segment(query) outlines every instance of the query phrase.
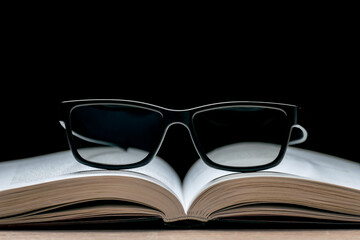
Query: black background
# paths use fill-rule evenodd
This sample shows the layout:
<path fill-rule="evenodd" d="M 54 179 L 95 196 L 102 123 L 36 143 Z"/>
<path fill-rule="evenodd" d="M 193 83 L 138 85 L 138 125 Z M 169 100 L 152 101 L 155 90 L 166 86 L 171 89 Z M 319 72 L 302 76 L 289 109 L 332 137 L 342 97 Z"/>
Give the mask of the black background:
<path fill-rule="evenodd" d="M 298 146 L 358 161 L 359 128 L 358 85 L 358 49 L 354 32 L 350 24 L 344 24 L 343 18 L 315 17 L 308 21 L 289 17 L 272 21 L 243 21 L 235 18 L 222 22 L 207 20 L 194 23 L 183 18 L 177 19 L 166 18 L 153 21 L 126 22 L 110 17 L 108 23 L 115 21 L 112 25 L 88 18 L 76 21 L 67 21 L 68 17 L 58 13 L 54 16 L 50 13 L 43 15 L 29 14 L 25 18 L 13 17 L 9 19 L 4 34 L 1 94 L 1 161 L 24 158 L 68 149 L 65 133 L 58 122 L 57 109 L 60 101 L 87 98 L 113 98 L 139 100 L 172 108 L 186 108 L 213 102 L 235 100 L 250 100 L 280 102 L 300 105 L 299 123 L 307 129 L 309 134 L 307 142 Z M 193 147 L 187 130 L 181 126 L 173 126 L 169 131 L 159 154 L 167 160 L 183 174 L 198 157 Z"/>

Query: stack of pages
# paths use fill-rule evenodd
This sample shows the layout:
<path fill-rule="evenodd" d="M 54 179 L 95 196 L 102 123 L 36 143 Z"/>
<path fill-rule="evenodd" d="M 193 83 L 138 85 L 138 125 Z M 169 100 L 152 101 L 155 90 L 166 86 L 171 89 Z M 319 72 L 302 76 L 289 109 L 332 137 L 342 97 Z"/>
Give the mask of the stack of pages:
<path fill-rule="evenodd" d="M 281 219 L 285 221 L 297 220 L 318 222 L 360 223 L 360 164 L 358 163 L 312 151 L 289 147 L 285 157 L 278 166 L 268 170 L 250 173 L 238 173 L 213 169 L 200 160 L 195 163 L 182 181 L 171 167 L 163 160 L 157 157 L 147 165 L 139 168 L 124 170 L 105 170 L 88 167 L 77 162 L 69 151 L 55 153 L 26 159 L 9 161 L 0 163 L 0 225 L 4 227 L 24 224 L 59 223 L 78 221 L 96 221 L 107 218 L 118 219 L 154 218 L 169 222 L 184 220 L 194 220 L 204 222 L 222 219 L 248 220 Z M 219 149 L 219 155 L 236 154 L 236 145 Z M 138 154 L 135 149 L 128 154 Z"/>

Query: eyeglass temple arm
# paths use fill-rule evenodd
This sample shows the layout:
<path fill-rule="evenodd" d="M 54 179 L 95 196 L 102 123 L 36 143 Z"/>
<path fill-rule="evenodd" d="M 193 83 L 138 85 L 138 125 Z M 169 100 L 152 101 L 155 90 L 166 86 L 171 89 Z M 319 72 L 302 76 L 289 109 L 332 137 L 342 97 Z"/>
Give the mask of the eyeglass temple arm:
<path fill-rule="evenodd" d="M 298 124 L 296 124 L 291 127 L 293 128 L 297 128 L 301 130 L 302 132 L 302 137 L 300 139 L 290 140 L 288 144 L 288 145 L 292 145 L 299 144 L 305 142 L 308 136 L 308 133 L 305 128 Z"/>
<path fill-rule="evenodd" d="M 72 130 L 72 134 L 77 137 L 81 139 L 92 143 L 104 145 L 111 146 L 116 146 L 125 149 L 127 149 L 127 147 L 123 146 L 121 146 L 118 144 L 113 143 L 100 140 L 95 139 L 87 137 L 86 137 L 73 131 Z M 65 129 L 66 129 L 66 126 L 64 122 L 63 121 L 59 121 L 61 126 Z"/>

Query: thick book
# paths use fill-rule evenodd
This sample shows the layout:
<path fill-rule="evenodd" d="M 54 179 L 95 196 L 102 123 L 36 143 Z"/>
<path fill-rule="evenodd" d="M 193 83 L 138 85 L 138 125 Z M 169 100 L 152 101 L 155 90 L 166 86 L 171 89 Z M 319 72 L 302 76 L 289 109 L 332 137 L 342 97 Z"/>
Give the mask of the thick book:
<path fill-rule="evenodd" d="M 168 163 L 157 157 L 145 166 L 126 170 L 105 170 L 88 167 L 77 162 L 69 151 L 60 152 L 26 159 L 9 161 L 0 163 L 0 226 L 9 226 L 83 221 L 94 222 L 106 219 L 156 219 L 168 223 L 184 220 L 192 220 L 200 222 L 210 222 L 218 220 L 250 220 L 279 219 L 291 221 L 295 219 L 312 222 L 360 223 L 360 163 L 355 162 L 313 151 L 289 147 L 283 161 L 276 167 L 263 171 L 248 173 L 239 173 L 219 170 L 209 167 L 201 160 L 196 161 L 182 181 Z M 219 150 L 218 155 L 236 154 L 237 146 L 228 146 Z M 128 154 L 139 154 L 135 151 L 130 149 Z"/>

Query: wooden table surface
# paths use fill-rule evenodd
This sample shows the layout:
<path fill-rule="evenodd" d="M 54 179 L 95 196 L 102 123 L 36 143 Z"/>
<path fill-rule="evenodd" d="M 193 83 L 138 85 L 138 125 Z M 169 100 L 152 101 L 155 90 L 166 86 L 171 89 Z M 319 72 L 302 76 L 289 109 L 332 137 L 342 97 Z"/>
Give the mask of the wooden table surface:
<path fill-rule="evenodd" d="M 189 239 L 195 239 L 199 240 L 204 239 L 219 239 L 223 240 L 230 239 L 255 239 L 259 240 L 264 239 L 297 239 L 301 240 L 314 239 L 322 239 L 326 240 L 339 239 L 343 240 L 352 239 L 360 239 L 360 230 L 293 230 L 258 230 L 252 229 L 250 230 L 99 230 L 47 230 L 20 230 L 16 231 L 0 230 L 0 239 L 28 239 L 74 239 L 78 240 L 87 239 L 112 239 L 130 239 L 134 240 L 139 239 L 180 239 L 184 240 Z"/>

